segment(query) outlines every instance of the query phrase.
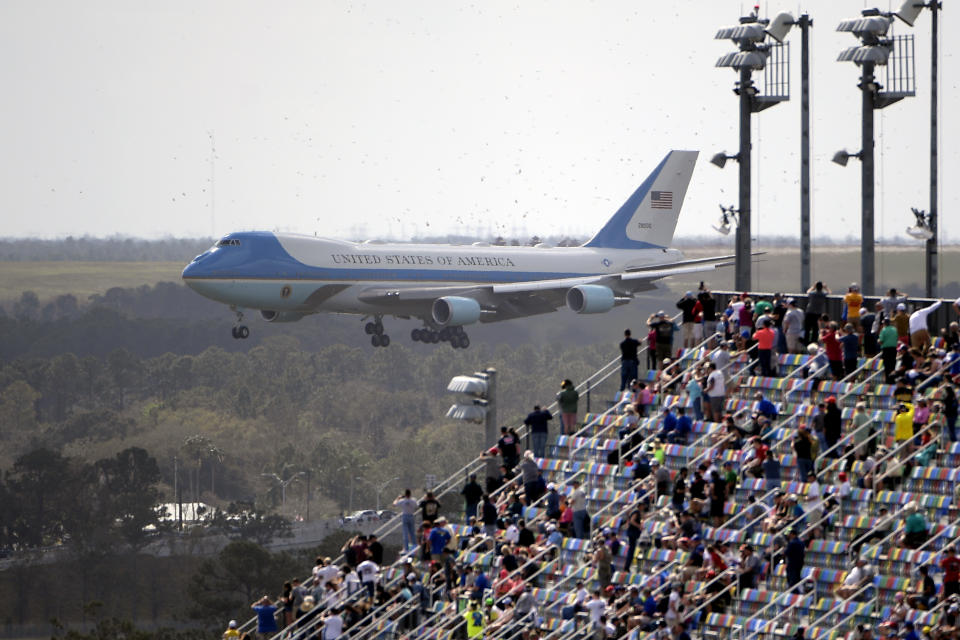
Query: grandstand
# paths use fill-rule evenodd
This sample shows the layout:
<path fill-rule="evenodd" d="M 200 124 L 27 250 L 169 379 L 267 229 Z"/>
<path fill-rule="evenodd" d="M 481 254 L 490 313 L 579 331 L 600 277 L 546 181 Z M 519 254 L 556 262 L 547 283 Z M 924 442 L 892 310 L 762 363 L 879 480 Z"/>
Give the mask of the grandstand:
<path fill-rule="evenodd" d="M 918 423 L 910 437 L 900 438 L 902 390 L 884 380 L 880 356 L 860 357 L 853 372 L 835 381 L 813 355 L 779 354 L 776 377 L 753 376 L 757 361 L 755 344 L 733 354 L 723 373 L 727 381 L 723 421 L 694 420 L 689 437 L 664 432 L 664 410 L 687 404 L 682 383 L 716 353 L 717 335 L 678 353 L 666 376 L 651 370 L 641 376 L 657 390 L 647 416 L 634 420 L 625 411 L 636 399 L 631 389 L 615 394 L 604 411 L 587 413 L 577 434 L 556 436 L 536 464 L 544 481 L 564 499 L 587 501 L 590 534 L 577 539 L 566 518 L 550 519 L 547 495 L 525 504 L 520 474 L 493 493 L 502 526 L 491 539 L 480 526 L 438 523 L 453 537 L 446 552 L 422 557 L 417 550 L 381 567 L 372 603 L 348 570 L 324 602 L 273 637 L 301 639 L 321 637 L 325 616 L 343 612 L 348 638 L 622 638 L 669 637 L 744 638 L 868 638 L 862 628 L 870 624 L 876 637 L 891 637 L 911 628 L 953 628 L 960 606 L 941 566 L 960 539 L 960 444 L 950 441 L 942 419 Z M 449 517 L 463 519 L 459 490 L 468 474 L 484 472 L 486 459 L 482 454 L 434 488 Z M 911 396 L 939 399 L 952 360 L 945 358 L 913 385 Z M 836 412 L 845 427 L 833 441 L 822 430 L 821 404 Z M 604 365 L 578 388 L 595 388 L 620 372 L 619 358 Z M 377 531 L 380 538 L 401 528 L 398 516 Z M 814 444 L 809 468 L 802 457 L 804 440 Z M 763 415 L 759 397 L 775 406 L 775 413 Z M 679 494 L 673 490 L 684 473 L 688 483 Z M 626 553 L 636 545 L 636 554 L 628 565 Z M 255 618 L 240 628 L 252 632 Z"/>

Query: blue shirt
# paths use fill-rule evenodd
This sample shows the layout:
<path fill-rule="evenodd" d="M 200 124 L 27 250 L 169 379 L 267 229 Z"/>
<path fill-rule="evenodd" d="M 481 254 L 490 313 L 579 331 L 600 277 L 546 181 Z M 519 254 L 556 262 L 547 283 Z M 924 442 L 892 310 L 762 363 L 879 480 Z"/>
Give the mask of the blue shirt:
<path fill-rule="evenodd" d="M 676 422 L 676 431 L 677 435 L 685 436 L 692 432 L 692 421 L 690 417 L 686 415 L 683 415 L 678 418 Z"/>
<path fill-rule="evenodd" d="M 662 432 L 667 433 L 675 429 L 677 424 L 677 418 L 672 412 L 668 412 L 664 417 Z"/>
<path fill-rule="evenodd" d="M 651 595 L 644 600 L 643 606 L 645 614 L 651 616 L 655 614 L 657 609 L 657 602 L 655 598 Z"/>
<path fill-rule="evenodd" d="M 856 333 L 852 333 L 839 338 L 843 351 L 843 358 L 846 360 L 856 359 L 858 357 L 859 347 L 859 338 Z"/>
<path fill-rule="evenodd" d="M 776 405 L 766 398 L 762 398 L 759 402 L 757 408 L 757 412 L 772 419 L 776 419 L 778 415 L 778 411 Z"/>
<path fill-rule="evenodd" d="M 253 607 L 258 619 L 258 633 L 265 633 L 278 631 L 275 615 L 277 607 L 268 604 L 266 605 L 257 605 Z"/>
<path fill-rule="evenodd" d="M 444 548 L 451 538 L 449 533 L 444 529 L 438 527 L 434 527 L 429 534 L 429 540 L 431 547 L 431 553 L 438 555 L 442 553 Z"/>

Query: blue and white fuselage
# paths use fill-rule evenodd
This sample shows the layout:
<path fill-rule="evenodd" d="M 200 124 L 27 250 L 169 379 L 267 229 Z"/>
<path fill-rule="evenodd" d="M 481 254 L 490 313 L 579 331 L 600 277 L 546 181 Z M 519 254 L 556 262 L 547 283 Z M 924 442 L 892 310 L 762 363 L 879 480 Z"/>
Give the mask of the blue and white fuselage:
<path fill-rule="evenodd" d="M 425 325 L 423 340 L 432 341 L 440 331 L 454 344 L 467 341 L 462 326 L 477 322 L 489 322 L 555 311 L 564 304 L 577 313 L 599 313 L 628 301 L 635 292 L 652 289 L 653 281 L 673 274 L 707 270 L 722 266 L 729 257 L 684 261 L 680 252 L 669 247 L 697 153 L 673 150 L 592 239 L 581 247 L 462 245 L 359 243 L 301 235 L 264 232 L 240 232 L 229 234 L 187 266 L 181 275 L 187 285 L 202 295 L 237 309 L 258 309 L 267 321 L 294 321 L 308 314 L 323 312 L 358 314 L 378 319 L 366 327 L 376 345 L 384 330 L 379 319 L 386 315 L 421 318 Z"/>

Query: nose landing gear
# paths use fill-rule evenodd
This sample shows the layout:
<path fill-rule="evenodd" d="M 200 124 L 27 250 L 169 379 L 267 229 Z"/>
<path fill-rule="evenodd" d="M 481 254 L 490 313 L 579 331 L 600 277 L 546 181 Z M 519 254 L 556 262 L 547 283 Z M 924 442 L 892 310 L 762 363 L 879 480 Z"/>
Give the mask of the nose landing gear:
<path fill-rule="evenodd" d="M 236 324 L 232 329 L 232 337 L 235 339 L 247 339 L 250 334 L 248 327 L 242 324 L 243 318 L 243 311 L 233 306 L 230 308 L 236 313 Z"/>

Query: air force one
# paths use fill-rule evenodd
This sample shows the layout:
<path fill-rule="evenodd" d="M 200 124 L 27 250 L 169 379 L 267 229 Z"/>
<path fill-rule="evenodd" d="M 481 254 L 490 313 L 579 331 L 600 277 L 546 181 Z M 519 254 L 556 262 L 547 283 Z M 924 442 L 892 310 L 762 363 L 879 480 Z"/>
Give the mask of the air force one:
<path fill-rule="evenodd" d="M 671 151 L 594 237 L 581 247 L 458 245 L 352 242 L 285 233 L 245 232 L 230 233 L 190 263 L 181 274 L 185 283 L 201 295 L 229 305 L 237 317 L 233 338 L 247 338 L 250 330 L 242 324 L 244 309 L 257 309 L 266 322 L 291 322 L 319 312 L 358 314 L 369 320 L 364 327 L 374 346 L 390 345 L 382 320 L 384 316 L 422 319 L 424 327 L 412 331 L 412 340 L 430 343 L 447 341 L 456 349 L 470 346 L 464 327 L 477 322 L 493 322 L 552 312 L 565 305 L 578 314 L 602 313 L 629 301 L 636 293 L 654 289 L 653 281 L 673 275 L 705 271 L 731 264 L 732 255 L 686 261 L 678 250 L 669 248 L 698 153 L 694 151 Z"/>

